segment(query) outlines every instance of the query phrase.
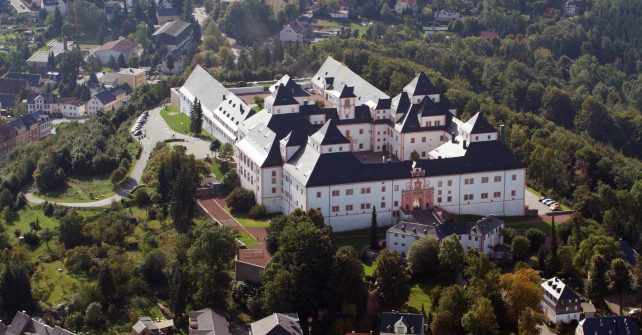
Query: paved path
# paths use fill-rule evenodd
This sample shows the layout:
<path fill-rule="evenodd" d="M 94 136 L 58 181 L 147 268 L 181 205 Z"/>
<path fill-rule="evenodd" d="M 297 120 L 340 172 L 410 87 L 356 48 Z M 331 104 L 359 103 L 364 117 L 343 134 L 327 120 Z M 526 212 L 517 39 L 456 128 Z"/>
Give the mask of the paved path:
<path fill-rule="evenodd" d="M 198 158 L 204 158 L 209 153 L 209 142 L 204 140 L 185 135 L 175 132 L 169 128 L 160 114 L 161 107 L 157 107 L 149 111 L 149 117 L 142 129 L 145 135 L 143 138 L 138 138 L 142 149 L 140 157 L 136 162 L 128 179 L 122 187 L 114 194 L 107 198 L 91 202 L 51 202 L 60 205 L 70 207 L 78 207 L 85 208 L 109 206 L 113 201 L 118 201 L 126 196 L 141 184 L 142 175 L 153 149 L 157 143 L 171 138 L 182 140 L 184 142 L 175 142 L 174 145 L 183 145 L 187 147 L 187 152 L 193 154 Z M 28 201 L 32 203 L 39 204 L 44 203 L 44 199 L 39 198 L 29 191 L 25 195 Z"/>
<path fill-rule="evenodd" d="M 30 10 L 30 6 L 28 5 L 24 2 L 20 0 L 10 0 L 11 5 L 13 6 L 16 11 L 20 14 L 21 13 L 28 13 L 32 10 Z"/>
<path fill-rule="evenodd" d="M 265 243 L 267 234 L 265 228 L 245 227 L 241 225 L 229 214 L 224 209 L 226 204 L 224 198 L 220 197 L 216 197 L 212 198 L 197 199 L 198 204 L 208 213 L 208 215 L 212 218 L 223 225 L 231 227 L 241 232 L 245 232 L 250 234 L 257 240 L 256 244 L 249 248 L 243 249 L 239 249 L 239 260 L 243 262 L 264 267 L 269 261 L 271 257 L 267 251 Z"/>

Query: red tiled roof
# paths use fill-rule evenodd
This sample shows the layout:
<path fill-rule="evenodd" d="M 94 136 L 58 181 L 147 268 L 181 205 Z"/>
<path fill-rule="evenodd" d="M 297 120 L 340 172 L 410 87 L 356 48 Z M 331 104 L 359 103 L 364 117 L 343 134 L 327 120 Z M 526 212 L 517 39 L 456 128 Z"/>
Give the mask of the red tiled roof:
<path fill-rule="evenodd" d="M 137 49 L 137 44 L 128 40 L 124 39 L 119 39 L 121 40 L 110 41 L 97 48 L 94 52 L 99 52 L 109 50 L 113 50 L 120 53 L 126 54 L 132 52 L 136 47 Z"/>

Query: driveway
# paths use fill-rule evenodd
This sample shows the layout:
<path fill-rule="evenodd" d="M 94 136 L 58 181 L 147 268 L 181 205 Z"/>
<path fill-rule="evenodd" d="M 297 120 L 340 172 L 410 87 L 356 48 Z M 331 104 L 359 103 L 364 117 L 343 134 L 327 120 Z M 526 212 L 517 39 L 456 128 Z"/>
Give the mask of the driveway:
<path fill-rule="evenodd" d="M 210 153 L 208 141 L 177 133 L 169 128 L 160 114 L 161 107 L 157 107 L 149 111 L 149 117 L 142 129 L 145 136 L 138 139 L 142 149 L 140 157 L 136 162 L 128 179 L 122 187 L 113 195 L 104 199 L 92 202 L 53 202 L 51 203 L 69 207 L 77 207 L 84 208 L 109 206 L 113 201 L 118 201 L 126 196 L 133 191 L 136 187 L 140 185 L 143 173 L 153 149 L 157 143 L 169 139 L 174 139 L 183 140 L 183 142 L 174 142 L 174 145 L 183 145 L 187 147 L 187 152 L 193 154 L 198 158 L 203 158 Z M 31 191 L 25 194 L 28 201 L 32 203 L 40 204 L 46 200 L 37 197 Z"/>
<path fill-rule="evenodd" d="M 530 209 L 537 209 L 538 211 L 538 215 L 542 216 L 546 213 L 550 212 L 550 209 L 545 205 L 538 201 L 540 196 L 528 189 L 526 189 L 525 192 L 525 205 Z"/>
<path fill-rule="evenodd" d="M 30 6 L 20 0 L 10 0 L 11 5 L 13 6 L 16 11 L 20 14 L 21 13 L 28 13 L 32 10 L 30 10 Z"/>

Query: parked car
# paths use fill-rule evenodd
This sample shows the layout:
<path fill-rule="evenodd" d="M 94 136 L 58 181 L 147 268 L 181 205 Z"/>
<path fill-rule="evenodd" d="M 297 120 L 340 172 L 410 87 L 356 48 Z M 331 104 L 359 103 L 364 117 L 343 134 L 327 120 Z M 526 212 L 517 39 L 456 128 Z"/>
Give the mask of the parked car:
<path fill-rule="evenodd" d="M 551 204 L 555 203 L 555 201 L 551 199 L 549 199 L 547 200 L 542 203 L 548 206 L 553 205 Z"/>
<path fill-rule="evenodd" d="M 561 211 L 561 207 L 560 204 L 556 203 L 552 205 L 548 208 L 552 211 Z"/>
<path fill-rule="evenodd" d="M 543 197 L 541 197 L 537 200 L 540 202 L 542 202 L 548 198 L 542 196 Z"/>
<path fill-rule="evenodd" d="M 552 199 L 543 197 L 541 197 L 539 201 L 543 203 Z"/>

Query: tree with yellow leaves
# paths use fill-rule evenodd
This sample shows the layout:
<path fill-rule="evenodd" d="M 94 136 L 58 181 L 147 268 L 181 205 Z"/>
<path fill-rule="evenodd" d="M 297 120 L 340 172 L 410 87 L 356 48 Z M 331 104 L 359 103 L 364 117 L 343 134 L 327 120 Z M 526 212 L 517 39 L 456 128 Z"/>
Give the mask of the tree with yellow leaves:
<path fill-rule="evenodd" d="M 516 325 L 522 313 L 526 308 L 530 308 L 535 311 L 539 310 L 539 307 L 543 292 L 540 285 L 541 279 L 537 271 L 529 268 L 521 268 L 514 272 L 500 275 L 500 286 L 505 304 L 507 308 L 509 319 Z"/>

